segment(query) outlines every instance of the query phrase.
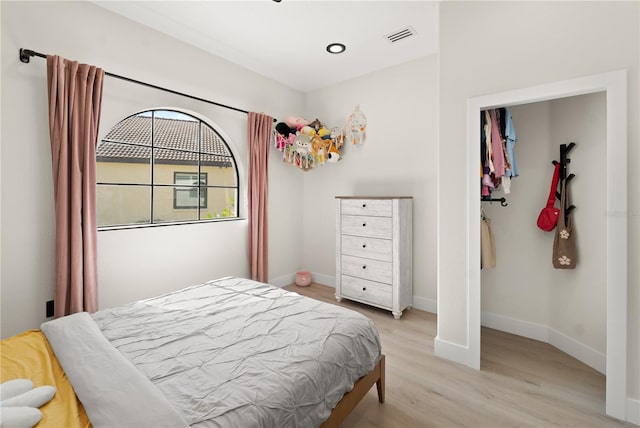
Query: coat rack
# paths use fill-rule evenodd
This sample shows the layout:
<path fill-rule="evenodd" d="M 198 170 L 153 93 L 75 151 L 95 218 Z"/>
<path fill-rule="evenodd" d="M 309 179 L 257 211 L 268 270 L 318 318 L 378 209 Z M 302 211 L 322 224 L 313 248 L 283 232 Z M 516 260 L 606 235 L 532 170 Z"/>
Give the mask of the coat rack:
<path fill-rule="evenodd" d="M 565 181 L 565 185 L 569 184 L 576 174 L 571 174 L 567 175 L 567 167 L 571 160 L 571 159 L 567 157 L 568 153 L 575 147 L 576 143 L 572 142 L 568 144 L 560 144 L 560 179 L 559 181 L 561 184 L 564 179 Z M 574 205 L 569 205 L 571 206 L 565 207 L 565 216 L 567 216 L 570 212 L 576 208 Z M 556 189 L 556 197 L 561 201 L 561 194 Z M 552 161 L 553 165 L 559 164 L 557 160 Z M 565 222 L 567 219 L 565 217 Z"/>

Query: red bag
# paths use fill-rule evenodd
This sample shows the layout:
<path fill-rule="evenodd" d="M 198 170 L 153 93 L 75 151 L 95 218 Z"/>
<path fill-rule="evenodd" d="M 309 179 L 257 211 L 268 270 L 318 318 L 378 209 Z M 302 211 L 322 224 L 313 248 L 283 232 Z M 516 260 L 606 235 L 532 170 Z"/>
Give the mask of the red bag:
<path fill-rule="evenodd" d="M 537 222 L 539 228 L 545 231 L 552 231 L 557 225 L 560 212 L 560 209 L 554 207 L 556 196 L 556 190 L 559 179 L 560 163 L 556 163 L 550 191 L 547 204 L 540 212 Z"/>

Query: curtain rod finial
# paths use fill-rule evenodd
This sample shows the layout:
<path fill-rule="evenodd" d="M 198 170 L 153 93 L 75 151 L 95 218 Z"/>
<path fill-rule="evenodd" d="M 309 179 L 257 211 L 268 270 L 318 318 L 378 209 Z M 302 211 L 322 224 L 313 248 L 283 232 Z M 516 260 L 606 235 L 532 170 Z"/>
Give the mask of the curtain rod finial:
<path fill-rule="evenodd" d="M 33 56 L 33 52 L 27 49 L 21 48 L 19 52 L 19 57 L 21 62 L 25 63 L 29 63 L 30 61 L 31 56 Z"/>

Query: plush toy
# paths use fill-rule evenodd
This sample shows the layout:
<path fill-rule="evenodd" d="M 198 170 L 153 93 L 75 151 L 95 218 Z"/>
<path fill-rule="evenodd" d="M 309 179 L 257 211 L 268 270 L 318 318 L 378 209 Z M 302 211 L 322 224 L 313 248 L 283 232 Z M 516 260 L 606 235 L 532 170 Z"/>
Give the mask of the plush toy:
<path fill-rule="evenodd" d="M 282 122 L 281 122 L 276 125 L 276 130 L 279 134 L 284 136 L 287 137 L 291 132 L 292 134 L 292 130 L 286 123 Z M 295 130 L 293 130 L 293 133 L 295 133 Z"/>
<path fill-rule="evenodd" d="M 308 126 L 304 126 L 297 132 L 304 134 L 312 136 L 314 136 L 316 133 L 315 129 L 310 126 L 306 125 Z"/>
<path fill-rule="evenodd" d="M 330 139 L 331 137 L 331 132 L 325 127 L 323 126 L 318 129 L 317 133 L 321 138 L 326 139 Z"/>
<path fill-rule="evenodd" d="M 331 143 L 328 150 L 327 158 L 327 162 L 329 162 L 334 163 L 339 161 L 341 157 L 340 154 L 339 150 L 337 149 L 333 143 Z"/>
<path fill-rule="evenodd" d="M 325 161 L 326 153 L 326 147 L 325 149 L 326 144 L 324 140 L 318 135 L 317 135 L 312 138 L 311 143 L 311 153 L 313 156 L 316 163 L 320 165 L 324 165 Z"/>
<path fill-rule="evenodd" d="M 295 139 L 295 143 L 294 144 L 296 153 L 303 155 L 309 154 L 311 149 L 311 136 L 307 134 L 298 134 Z"/>
<path fill-rule="evenodd" d="M 345 126 L 345 136 L 348 141 L 355 145 L 364 143 L 366 136 L 365 132 L 367 123 L 366 116 L 359 110 L 359 106 L 356 106 L 354 110 L 348 117 L 347 122 Z"/>
<path fill-rule="evenodd" d="M 319 120 L 319 119 L 316 118 L 314 121 L 308 124 L 311 127 L 315 130 L 317 131 L 323 126 Z"/>
<path fill-rule="evenodd" d="M 284 123 L 290 127 L 291 128 L 297 130 L 301 129 L 303 126 L 307 126 L 308 125 L 308 121 L 303 118 L 295 116 L 289 116 L 284 119 Z"/>
<path fill-rule="evenodd" d="M 31 380 L 25 379 L 14 379 L 0 384 L 0 426 L 5 427 L 30 428 L 36 425 L 42 419 L 42 414 L 38 408 L 42 406 L 51 400 L 57 390 L 52 386 L 42 386 L 34 388 Z"/>

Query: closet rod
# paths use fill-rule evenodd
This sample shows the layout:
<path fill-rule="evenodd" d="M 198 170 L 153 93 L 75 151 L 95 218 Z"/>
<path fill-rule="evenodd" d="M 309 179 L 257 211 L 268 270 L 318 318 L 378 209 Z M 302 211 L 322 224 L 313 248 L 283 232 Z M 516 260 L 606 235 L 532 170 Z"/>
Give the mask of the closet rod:
<path fill-rule="evenodd" d="M 508 203 L 504 197 L 500 198 L 494 198 L 483 196 L 482 198 L 481 196 L 481 201 L 496 202 L 500 202 L 501 206 L 505 207 L 508 206 Z"/>
<path fill-rule="evenodd" d="M 230 106 L 209 100 L 180 92 L 170 89 L 137 80 L 105 71 L 105 75 L 122 80 L 159 90 L 210 104 L 247 114 L 250 112 L 236 107 Z M 30 63 L 30 58 L 35 56 L 46 59 L 47 55 L 28 49 L 20 48 L 19 55 L 20 61 L 24 63 Z M 277 121 L 274 117 L 273 122 Z"/>

